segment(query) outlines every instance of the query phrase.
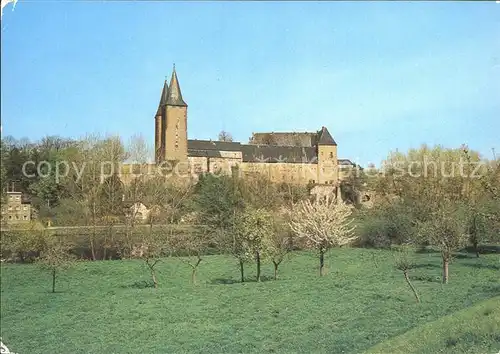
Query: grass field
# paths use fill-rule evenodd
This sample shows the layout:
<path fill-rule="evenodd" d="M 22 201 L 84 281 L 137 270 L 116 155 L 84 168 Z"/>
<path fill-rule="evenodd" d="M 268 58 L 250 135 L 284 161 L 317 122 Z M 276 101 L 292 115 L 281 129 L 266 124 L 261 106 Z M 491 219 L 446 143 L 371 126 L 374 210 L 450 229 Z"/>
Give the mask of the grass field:
<path fill-rule="evenodd" d="M 497 353 L 500 349 L 499 323 L 500 291 L 500 258 L 498 254 L 483 255 L 477 260 L 474 255 L 460 254 L 450 266 L 450 283 L 444 286 L 440 282 L 440 254 L 430 252 L 415 255 L 418 265 L 410 274 L 423 302 L 417 305 L 401 273 L 393 268 L 391 252 L 362 249 L 337 249 L 328 253 L 326 260 L 328 272 L 322 279 L 317 276 L 317 259 L 312 253 L 300 252 L 282 265 L 280 280 L 268 280 L 272 274 L 272 264 L 264 264 L 265 281 L 240 283 L 237 263 L 233 258 L 222 256 L 207 256 L 200 266 L 197 285 L 190 284 L 190 268 L 177 258 L 165 259 L 159 266 L 159 289 L 144 287 L 149 281 L 147 270 L 141 261 L 117 261 L 81 262 L 58 278 L 58 293 L 51 294 L 51 274 L 32 265 L 3 264 L 1 268 L 1 338 L 13 353 L 243 353 L 254 352 L 311 353 L 409 352 L 422 353 L 449 352 Z M 255 275 L 254 265 L 246 267 L 248 280 Z"/>

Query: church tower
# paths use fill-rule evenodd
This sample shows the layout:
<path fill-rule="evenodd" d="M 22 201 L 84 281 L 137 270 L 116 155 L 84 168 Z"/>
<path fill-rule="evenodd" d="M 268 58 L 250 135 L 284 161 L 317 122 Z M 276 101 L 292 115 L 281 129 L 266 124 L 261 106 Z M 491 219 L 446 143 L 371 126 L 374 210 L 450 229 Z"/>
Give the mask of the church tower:
<path fill-rule="evenodd" d="M 318 184 L 325 184 L 338 185 L 338 171 L 337 148 L 337 144 L 332 137 L 326 127 L 324 127 L 319 131 L 318 148 L 318 153 L 317 178 Z"/>
<path fill-rule="evenodd" d="M 157 164 L 164 160 L 164 146 L 165 136 L 164 132 L 165 122 L 164 118 L 165 116 L 165 107 L 167 99 L 168 89 L 167 80 L 165 80 L 161 95 L 159 105 L 155 117 L 155 160 Z"/>
<path fill-rule="evenodd" d="M 155 135 L 156 161 L 158 163 L 165 161 L 169 161 L 187 164 L 188 160 L 187 151 L 187 105 L 183 99 L 176 71 L 174 67 L 171 79 L 169 86 L 165 81 L 160 102 L 155 120 Z"/>

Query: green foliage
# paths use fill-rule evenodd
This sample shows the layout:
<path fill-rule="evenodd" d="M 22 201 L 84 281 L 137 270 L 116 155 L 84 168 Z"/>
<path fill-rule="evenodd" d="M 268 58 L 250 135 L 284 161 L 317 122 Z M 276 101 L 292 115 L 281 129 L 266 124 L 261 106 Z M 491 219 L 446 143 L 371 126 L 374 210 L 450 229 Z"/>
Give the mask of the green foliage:
<path fill-rule="evenodd" d="M 208 225 L 217 230 L 226 230 L 233 227 L 235 215 L 237 211 L 243 209 L 243 200 L 238 186 L 238 182 L 236 178 L 223 175 L 220 176 L 211 174 L 201 175 L 195 189 L 195 208 L 198 213 L 201 224 Z"/>
<path fill-rule="evenodd" d="M 357 231 L 359 236 L 358 245 L 370 247 L 387 248 L 394 244 L 398 245 L 415 241 L 414 237 L 416 232 L 414 220 L 411 209 L 400 202 L 379 204 L 376 208 L 370 209 L 359 215 L 357 221 L 359 225 Z"/>
<path fill-rule="evenodd" d="M 45 244 L 45 229 L 39 222 L 33 221 L 27 224 L 12 225 L 8 231 L 2 231 L 1 236 L 1 242 L 2 258 L 8 259 L 19 260 L 22 262 L 34 260 L 42 250 Z"/>
<path fill-rule="evenodd" d="M 274 227 L 272 215 L 263 209 L 256 209 L 249 207 L 242 212 L 237 214 L 236 221 L 234 228 L 234 232 L 237 238 L 243 240 L 244 247 L 249 257 L 253 257 L 254 254 L 258 252 L 263 257 L 266 253 L 270 237 L 274 232 Z"/>
<path fill-rule="evenodd" d="M 359 167 L 355 167 L 342 172 L 344 176 L 340 183 L 340 191 L 342 200 L 347 204 L 351 204 L 359 208 L 361 207 L 362 196 L 363 192 L 367 189 L 367 183 L 369 182 L 369 178 L 366 175 L 363 170 L 359 169 Z"/>

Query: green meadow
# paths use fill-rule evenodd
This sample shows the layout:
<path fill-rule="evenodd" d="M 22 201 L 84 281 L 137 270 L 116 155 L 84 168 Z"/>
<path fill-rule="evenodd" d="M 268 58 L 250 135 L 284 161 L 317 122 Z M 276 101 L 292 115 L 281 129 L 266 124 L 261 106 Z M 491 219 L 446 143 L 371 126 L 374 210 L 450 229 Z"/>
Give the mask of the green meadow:
<path fill-rule="evenodd" d="M 263 264 L 263 282 L 254 282 L 255 268 L 253 264 L 246 265 L 246 282 L 240 283 L 238 261 L 228 256 L 205 256 L 200 266 L 197 285 L 190 282 L 190 267 L 178 258 L 164 258 L 158 267 L 159 289 L 150 288 L 150 277 L 144 262 L 139 260 L 80 262 L 60 274 L 57 280 L 57 293 L 51 293 L 51 273 L 32 264 L 1 264 L 1 338 L 12 352 L 24 354 L 51 353 L 372 353 L 498 353 L 500 348 L 500 258 L 498 254 L 486 254 L 477 259 L 474 254 L 458 253 L 450 266 L 450 283 L 441 285 L 441 260 L 438 252 L 415 253 L 416 267 L 410 271 L 410 277 L 422 300 L 418 305 L 401 272 L 395 269 L 391 251 L 348 248 L 331 250 L 326 256 L 327 274 L 319 278 L 317 257 L 311 252 L 296 252 L 281 265 L 278 280 L 274 280 L 272 264 Z"/>

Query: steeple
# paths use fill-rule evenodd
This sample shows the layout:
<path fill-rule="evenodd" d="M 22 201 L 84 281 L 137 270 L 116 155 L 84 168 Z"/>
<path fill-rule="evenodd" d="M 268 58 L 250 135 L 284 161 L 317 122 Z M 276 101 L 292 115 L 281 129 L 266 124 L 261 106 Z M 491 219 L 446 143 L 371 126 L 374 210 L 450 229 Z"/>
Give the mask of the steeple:
<path fill-rule="evenodd" d="M 167 99 L 168 89 L 167 80 L 165 79 L 159 104 L 156 115 L 157 116 L 161 115 L 163 106 L 166 104 Z"/>
<path fill-rule="evenodd" d="M 187 105 L 183 100 L 180 87 L 177 76 L 175 68 L 175 64 L 174 63 L 173 71 L 168 91 L 168 95 L 166 104 L 169 105 L 174 106 L 178 106 L 187 107 Z"/>

